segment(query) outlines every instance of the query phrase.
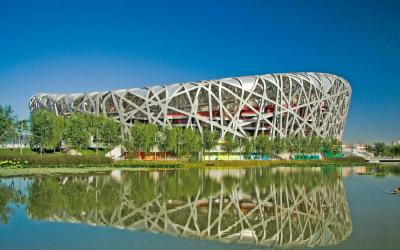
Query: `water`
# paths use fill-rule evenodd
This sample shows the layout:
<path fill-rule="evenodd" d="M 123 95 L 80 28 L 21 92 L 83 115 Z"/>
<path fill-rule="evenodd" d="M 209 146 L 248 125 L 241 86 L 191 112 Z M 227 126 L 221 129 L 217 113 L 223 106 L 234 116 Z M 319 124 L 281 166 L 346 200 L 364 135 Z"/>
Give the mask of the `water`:
<path fill-rule="evenodd" d="M 143 172 L 115 172 L 103 175 L 51 176 L 0 179 L 0 249 L 215 249 L 264 249 L 268 248 L 321 249 L 400 249 L 399 225 L 400 219 L 400 196 L 388 193 L 400 184 L 399 171 L 379 172 L 377 176 L 365 175 L 366 168 L 281 168 L 262 168 L 218 170 L 214 169 L 202 170 L 198 169 Z"/>

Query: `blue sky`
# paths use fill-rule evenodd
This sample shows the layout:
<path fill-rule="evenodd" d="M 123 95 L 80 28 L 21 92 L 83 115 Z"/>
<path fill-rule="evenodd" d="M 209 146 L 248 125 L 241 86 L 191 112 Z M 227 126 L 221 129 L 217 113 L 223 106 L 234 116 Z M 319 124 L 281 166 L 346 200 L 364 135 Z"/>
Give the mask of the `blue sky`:
<path fill-rule="evenodd" d="M 352 86 L 353 92 L 344 140 L 356 142 L 390 141 L 400 137 L 400 1 L 203 1 L 117 1 L 36 1 L 0 0 L 0 104 L 11 104 L 19 118 L 29 117 L 28 102 L 30 97 L 37 92 L 81 92 L 145 86 L 146 85 L 212 79 L 224 77 L 283 72 L 296 72 L 311 71 L 337 74 L 347 79 Z"/>

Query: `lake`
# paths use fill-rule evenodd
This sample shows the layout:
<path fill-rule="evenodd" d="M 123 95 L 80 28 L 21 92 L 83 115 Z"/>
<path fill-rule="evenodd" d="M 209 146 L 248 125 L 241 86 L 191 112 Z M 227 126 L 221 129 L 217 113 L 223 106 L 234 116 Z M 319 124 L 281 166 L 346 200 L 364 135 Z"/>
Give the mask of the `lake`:
<path fill-rule="evenodd" d="M 110 174 L 20 177 L 0 179 L 0 249 L 213 249 L 267 249 L 271 248 L 318 249 L 400 249 L 400 195 L 389 194 L 393 189 L 400 186 L 399 168 L 387 171 L 362 167 L 334 167 L 310 168 L 278 167 L 271 168 L 193 169 L 158 171 L 125 172 L 115 171 Z"/>

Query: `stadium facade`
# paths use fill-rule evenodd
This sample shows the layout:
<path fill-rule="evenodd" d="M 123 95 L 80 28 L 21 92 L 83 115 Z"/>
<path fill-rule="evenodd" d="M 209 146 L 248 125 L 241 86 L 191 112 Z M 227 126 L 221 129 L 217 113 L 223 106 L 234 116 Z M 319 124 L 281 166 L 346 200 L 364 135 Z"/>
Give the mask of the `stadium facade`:
<path fill-rule="evenodd" d="M 129 129 L 135 122 L 153 123 L 162 126 L 178 126 L 196 128 L 202 133 L 204 126 L 219 131 L 223 137 L 227 132 L 239 136 L 265 134 L 273 138 L 277 136 L 286 137 L 290 134 L 300 136 L 315 135 L 323 137 L 331 136 L 341 140 L 349 107 L 351 95 L 351 88 L 348 82 L 341 77 L 335 75 L 323 73 L 280 73 L 202 81 L 100 92 L 71 94 L 54 94 L 40 93 L 33 96 L 30 101 L 29 106 L 31 111 L 38 109 L 47 109 L 59 115 L 68 116 L 75 112 L 85 112 L 97 114 L 104 114 L 123 124 L 125 129 Z"/>

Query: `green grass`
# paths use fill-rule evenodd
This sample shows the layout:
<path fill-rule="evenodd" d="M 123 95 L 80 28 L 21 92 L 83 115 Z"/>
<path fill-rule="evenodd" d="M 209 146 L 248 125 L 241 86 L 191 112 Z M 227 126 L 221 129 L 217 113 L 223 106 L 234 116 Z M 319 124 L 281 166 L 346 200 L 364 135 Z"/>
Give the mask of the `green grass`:
<path fill-rule="evenodd" d="M 79 150 L 80 153 L 85 156 L 86 155 L 96 155 L 96 150 L 94 149 L 82 149 L 84 150 Z M 103 149 L 98 149 L 98 151 L 97 155 L 100 156 L 104 156 L 107 152 Z"/>
<path fill-rule="evenodd" d="M 32 167 L 47 165 L 61 165 L 65 166 L 68 165 L 91 164 L 111 164 L 112 160 L 104 156 L 98 155 L 99 156 L 94 155 L 72 156 L 65 153 L 59 152 L 44 153 L 43 155 L 33 151 L 27 150 L 22 152 L 22 156 L 18 150 L 0 149 L 0 161 L 11 160 L 23 162 L 27 162 L 26 164 Z"/>
<path fill-rule="evenodd" d="M 21 155 L 20 149 L 0 149 L 0 157 L 20 157 Z M 38 155 L 38 153 L 33 151 L 29 149 L 22 149 L 22 156 L 33 156 Z"/>

